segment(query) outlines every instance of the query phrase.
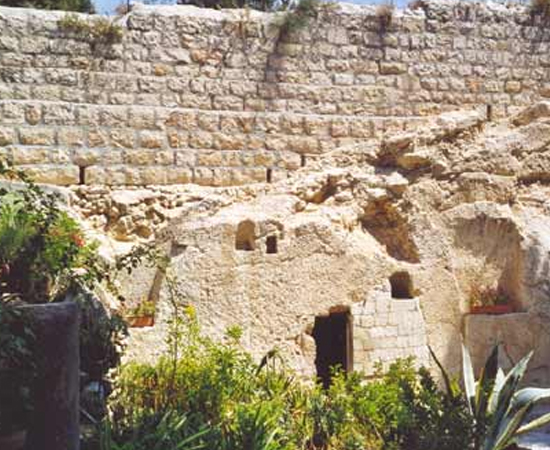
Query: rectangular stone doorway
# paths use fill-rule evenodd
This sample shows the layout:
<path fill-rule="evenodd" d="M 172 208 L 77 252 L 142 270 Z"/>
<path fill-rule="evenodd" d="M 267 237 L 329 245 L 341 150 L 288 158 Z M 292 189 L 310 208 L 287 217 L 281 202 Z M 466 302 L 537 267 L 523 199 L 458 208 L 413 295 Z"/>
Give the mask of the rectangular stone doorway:
<path fill-rule="evenodd" d="M 318 379 L 324 384 L 322 385 L 326 388 L 330 386 L 333 368 L 338 368 L 346 372 L 351 372 L 353 368 L 352 327 L 352 322 L 349 310 L 344 311 L 333 312 L 326 316 L 320 316 L 316 317 L 313 331 L 313 336 L 316 343 L 316 357 L 315 361 Z"/>

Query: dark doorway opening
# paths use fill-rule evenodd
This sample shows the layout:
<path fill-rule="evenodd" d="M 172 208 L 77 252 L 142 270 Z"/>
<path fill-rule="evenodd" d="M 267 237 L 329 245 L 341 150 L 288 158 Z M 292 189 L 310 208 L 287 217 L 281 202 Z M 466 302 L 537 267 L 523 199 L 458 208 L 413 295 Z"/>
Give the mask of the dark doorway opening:
<path fill-rule="evenodd" d="M 325 388 L 330 387 L 332 373 L 335 367 L 345 372 L 351 372 L 353 363 L 352 353 L 351 317 L 348 310 L 343 312 L 334 312 L 326 316 L 319 316 L 315 318 L 315 325 L 312 333 L 316 343 L 316 360 L 315 360 L 317 375 Z"/>

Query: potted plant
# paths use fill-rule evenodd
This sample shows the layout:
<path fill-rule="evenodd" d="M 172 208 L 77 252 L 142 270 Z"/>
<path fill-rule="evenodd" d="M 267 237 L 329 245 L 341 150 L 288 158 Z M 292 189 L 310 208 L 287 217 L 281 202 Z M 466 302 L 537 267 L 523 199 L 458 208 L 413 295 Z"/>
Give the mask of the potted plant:
<path fill-rule="evenodd" d="M 35 370 L 33 350 L 35 337 L 33 333 L 29 316 L 5 297 L 0 303 L 0 441 L 0 449 L 5 450 L 21 450 L 24 446 L 28 427 L 30 423 L 32 410 L 31 391 L 35 375 Z"/>
<path fill-rule="evenodd" d="M 155 303 L 151 301 L 143 301 L 136 307 L 130 310 L 130 312 L 124 316 L 130 327 L 140 328 L 143 327 L 149 327 L 154 325 L 154 321 L 156 309 Z"/>
<path fill-rule="evenodd" d="M 475 314 L 505 314 L 514 312 L 514 306 L 507 294 L 497 287 L 487 286 L 482 286 L 478 284 L 474 284 L 471 288 L 470 293 L 470 313 Z"/>

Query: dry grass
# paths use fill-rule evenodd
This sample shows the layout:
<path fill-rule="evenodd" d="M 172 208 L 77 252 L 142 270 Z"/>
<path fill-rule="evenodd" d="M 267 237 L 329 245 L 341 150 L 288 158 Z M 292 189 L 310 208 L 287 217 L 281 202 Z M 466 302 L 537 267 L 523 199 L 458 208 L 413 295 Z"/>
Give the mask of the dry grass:
<path fill-rule="evenodd" d="M 386 31 L 390 26 L 392 22 L 395 9 L 395 5 L 388 3 L 384 3 L 377 6 L 376 11 L 376 16 L 378 20 L 380 27 L 380 31 Z"/>
<path fill-rule="evenodd" d="M 532 13 L 538 15 L 542 16 L 545 18 L 549 18 L 550 16 L 550 0 L 531 0 L 531 3 L 530 8 Z"/>

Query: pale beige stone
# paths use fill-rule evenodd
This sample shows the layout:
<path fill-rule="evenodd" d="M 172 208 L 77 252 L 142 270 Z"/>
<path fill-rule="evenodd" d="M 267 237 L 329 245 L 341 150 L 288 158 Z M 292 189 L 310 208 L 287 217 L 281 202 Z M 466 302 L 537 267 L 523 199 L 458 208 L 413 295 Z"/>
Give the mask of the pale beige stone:
<path fill-rule="evenodd" d="M 70 147 L 80 147 L 84 145 L 84 131 L 79 128 L 59 128 L 57 135 L 58 144 Z"/>
<path fill-rule="evenodd" d="M 140 146 L 147 149 L 159 149 L 165 147 L 165 134 L 161 132 L 144 131 L 140 133 Z"/>
<path fill-rule="evenodd" d="M 26 145 L 51 145 L 55 144 L 55 130 L 52 128 L 19 128 L 19 134 L 20 138 L 19 139 L 21 144 Z"/>
<path fill-rule="evenodd" d="M 6 146 L 14 143 L 15 141 L 15 130 L 11 128 L 4 127 L 0 127 L 0 146 Z"/>
<path fill-rule="evenodd" d="M 78 184 L 79 180 L 79 170 L 78 166 L 68 165 L 59 166 L 55 165 L 32 165 L 30 166 L 22 166 L 22 169 L 37 182 L 58 185 L 69 185 Z"/>

